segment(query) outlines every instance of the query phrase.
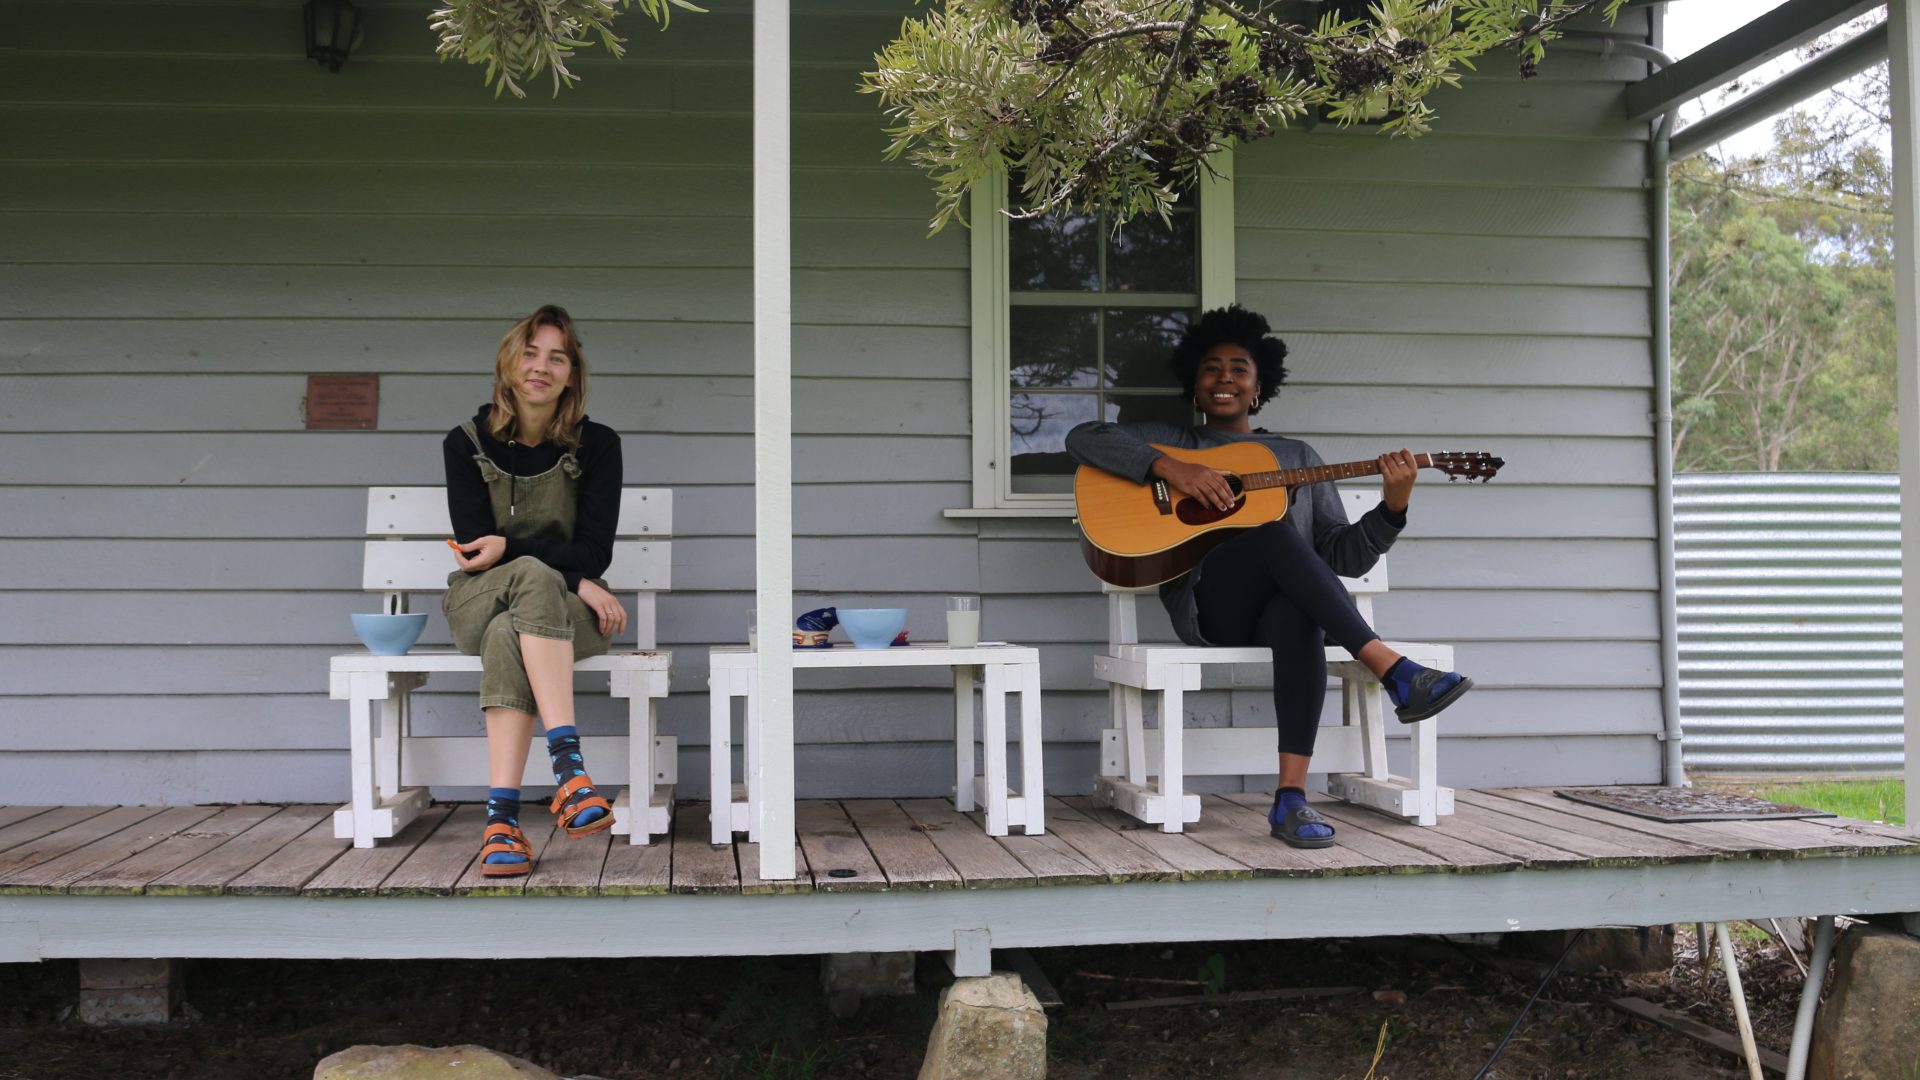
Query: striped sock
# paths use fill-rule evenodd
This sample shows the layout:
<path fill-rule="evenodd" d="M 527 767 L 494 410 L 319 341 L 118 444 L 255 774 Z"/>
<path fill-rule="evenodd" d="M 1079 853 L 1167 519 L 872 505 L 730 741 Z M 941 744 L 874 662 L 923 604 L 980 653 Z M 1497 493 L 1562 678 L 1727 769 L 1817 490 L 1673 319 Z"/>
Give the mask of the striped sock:
<path fill-rule="evenodd" d="M 520 792 L 519 788 L 490 788 L 487 801 L 487 825 L 499 822 L 518 827 L 518 815 L 521 807 Z M 505 851 L 497 851 L 487 855 L 485 861 L 491 864 L 523 863 L 527 861 L 525 856 Z"/>
<path fill-rule="evenodd" d="M 563 785 L 572 778 L 586 775 L 580 750 L 580 740 L 573 725 L 550 728 L 547 733 L 549 754 L 556 784 Z M 605 816 L 605 811 L 597 807 L 581 810 L 571 823 L 576 827 L 587 825 Z"/>

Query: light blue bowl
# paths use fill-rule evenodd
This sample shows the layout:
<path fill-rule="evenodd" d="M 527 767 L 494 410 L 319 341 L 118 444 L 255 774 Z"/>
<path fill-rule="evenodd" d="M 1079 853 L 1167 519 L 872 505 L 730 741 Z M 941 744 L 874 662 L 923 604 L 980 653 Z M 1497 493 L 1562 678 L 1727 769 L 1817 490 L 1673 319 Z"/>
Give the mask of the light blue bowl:
<path fill-rule="evenodd" d="M 904 627 L 907 619 L 907 608 L 864 609 L 840 607 L 836 609 L 840 624 L 858 648 L 888 648 Z"/>
<path fill-rule="evenodd" d="M 373 655 L 401 655 L 406 653 L 422 634 L 428 617 L 426 613 L 396 614 L 373 614 L 353 613 L 351 617 L 355 633 Z"/>

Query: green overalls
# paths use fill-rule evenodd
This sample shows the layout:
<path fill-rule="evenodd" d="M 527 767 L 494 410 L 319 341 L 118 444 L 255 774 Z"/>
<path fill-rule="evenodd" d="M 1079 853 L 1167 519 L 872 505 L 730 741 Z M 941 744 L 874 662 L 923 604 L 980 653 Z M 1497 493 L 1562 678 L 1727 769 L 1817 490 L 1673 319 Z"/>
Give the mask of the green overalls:
<path fill-rule="evenodd" d="M 568 589 L 564 576 L 535 557 L 523 556 L 473 574 L 457 569 L 450 574 L 442 605 L 455 646 L 463 653 L 483 657 L 480 707 L 505 707 L 533 715 L 537 710 L 520 651 L 519 634 L 574 642 L 574 660 L 606 654 L 611 642 L 599 629 L 597 616 L 577 594 Z M 516 477 L 499 468 L 482 450 L 472 420 L 460 425 L 475 447 L 474 459 L 488 487 L 498 534 L 513 538 L 544 538 L 571 541 L 576 520 L 580 467 L 572 451 L 564 454 L 555 467 L 534 477 Z"/>

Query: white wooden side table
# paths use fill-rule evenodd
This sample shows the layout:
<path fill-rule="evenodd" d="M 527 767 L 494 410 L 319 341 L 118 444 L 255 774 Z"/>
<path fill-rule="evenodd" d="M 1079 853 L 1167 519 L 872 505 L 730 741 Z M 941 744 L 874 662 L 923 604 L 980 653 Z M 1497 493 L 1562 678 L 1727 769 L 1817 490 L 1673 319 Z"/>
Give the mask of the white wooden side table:
<path fill-rule="evenodd" d="M 956 770 L 955 807 L 963 813 L 983 807 L 988 835 L 1006 836 L 1011 825 L 1021 825 L 1028 836 L 1044 833 L 1041 713 L 1038 649 L 1000 644 L 959 648 L 929 643 L 869 650 L 837 643 L 832 649 L 793 649 L 795 671 L 826 668 L 871 669 L 927 666 L 952 668 Z M 760 732 L 754 698 L 756 654 L 745 646 L 719 646 L 710 651 L 710 766 L 713 798 L 712 843 L 730 844 L 734 833 L 747 832 L 752 842 L 760 842 L 760 794 L 757 782 Z M 1009 692 L 1020 696 L 1021 782 L 1017 794 L 1008 789 L 1006 699 Z M 732 778 L 732 701 L 737 698 L 745 701 L 744 764 L 745 782 L 737 785 Z M 979 710 L 985 775 L 974 774 L 975 680 L 980 683 Z"/>

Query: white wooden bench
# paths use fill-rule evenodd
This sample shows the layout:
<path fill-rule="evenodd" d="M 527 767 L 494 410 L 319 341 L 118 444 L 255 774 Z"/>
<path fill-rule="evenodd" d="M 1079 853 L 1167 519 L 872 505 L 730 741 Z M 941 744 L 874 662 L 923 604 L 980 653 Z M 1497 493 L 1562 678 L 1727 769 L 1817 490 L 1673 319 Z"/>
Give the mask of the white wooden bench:
<path fill-rule="evenodd" d="M 604 577 L 614 593 L 635 592 L 629 625 L 637 640 L 635 648 L 617 641 L 607 655 L 576 662 L 575 671 L 608 672 L 612 696 L 629 701 L 629 736 L 584 736 L 582 750 L 600 786 L 629 785 L 615 800 L 616 832 L 641 845 L 668 831 L 677 772 L 677 739 L 657 735 L 657 703 L 668 694 L 671 653 L 656 651 L 656 595 L 671 586 L 672 498 L 669 489 L 625 488 L 612 563 Z M 481 672 L 481 659 L 451 650 L 414 648 L 402 656 L 373 656 L 363 648 L 330 658 L 329 697 L 349 702 L 351 801 L 334 813 L 334 834 L 363 848 L 395 835 L 428 805 L 428 785 L 483 785 L 488 771 L 484 736 L 415 737 L 410 729 L 410 695 L 436 672 Z M 408 611 L 412 593 L 445 592 L 447 575 L 456 568 L 445 540 L 452 535 L 444 488 L 375 487 L 368 490 L 367 533 L 363 570 L 363 589 L 383 594 L 389 611 Z M 529 787 L 552 785 L 546 754 L 531 752 L 523 781 Z"/>
<path fill-rule="evenodd" d="M 1261 647 L 1202 647 L 1138 643 L 1137 595 L 1157 593 L 1155 589 L 1125 589 L 1109 585 L 1109 654 L 1095 658 L 1095 676 L 1109 685 L 1112 727 L 1103 733 L 1101 776 L 1096 778 L 1096 794 L 1110 806 L 1173 833 L 1201 817 L 1199 796 L 1183 791 L 1189 775 L 1272 775 L 1277 737 L 1274 727 L 1187 728 L 1184 724 L 1184 692 L 1200 690 L 1207 665 L 1271 664 L 1271 651 Z M 1412 745 L 1412 778 L 1391 775 L 1387 765 L 1385 729 L 1391 709 L 1375 676 L 1340 647 L 1326 647 L 1330 674 L 1341 680 L 1343 723 L 1320 730 L 1313 759 L 1313 771 L 1327 773 L 1329 794 L 1430 826 L 1453 811 L 1453 790 L 1437 784 L 1436 718 L 1409 726 Z M 1372 598 L 1387 591 L 1387 564 L 1384 558 L 1363 578 L 1342 578 L 1363 617 L 1373 624 Z M 1454 650 L 1448 645 L 1388 642 L 1391 647 L 1426 666 L 1451 671 Z M 1159 692 L 1159 729 L 1151 738 L 1144 727 L 1142 691 Z M 1378 493 L 1342 492 L 1350 520 L 1377 504 Z"/>

